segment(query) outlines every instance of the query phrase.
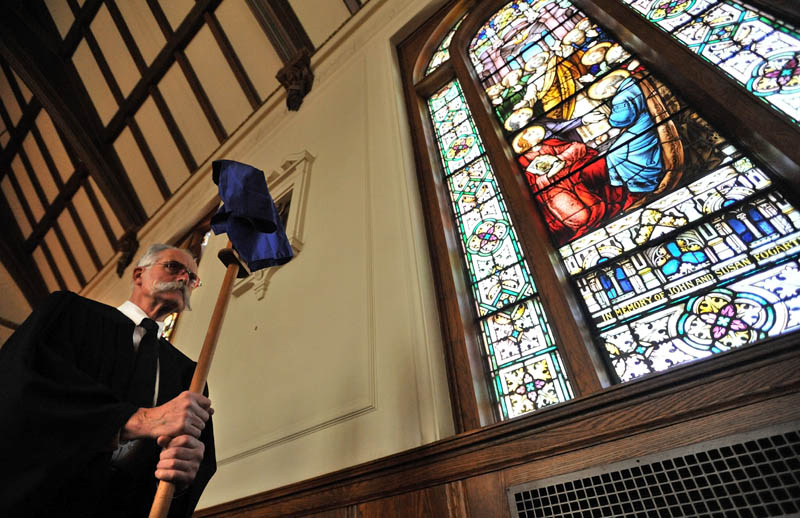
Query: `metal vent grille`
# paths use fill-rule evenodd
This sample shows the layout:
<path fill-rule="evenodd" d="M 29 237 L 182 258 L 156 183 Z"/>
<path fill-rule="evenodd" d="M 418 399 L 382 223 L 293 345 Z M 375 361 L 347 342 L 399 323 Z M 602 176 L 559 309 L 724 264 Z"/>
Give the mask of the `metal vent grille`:
<path fill-rule="evenodd" d="M 800 421 L 762 431 L 728 437 L 552 478 L 510 487 L 508 493 L 511 516 L 517 518 L 551 517 L 574 518 L 619 517 L 764 517 L 800 515 Z"/>

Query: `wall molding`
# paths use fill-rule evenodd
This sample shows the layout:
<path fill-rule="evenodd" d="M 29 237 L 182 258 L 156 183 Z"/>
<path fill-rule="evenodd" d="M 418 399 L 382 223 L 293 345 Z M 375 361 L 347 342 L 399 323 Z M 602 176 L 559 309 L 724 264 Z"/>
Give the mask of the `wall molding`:
<path fill-rule="evenodd" d="M 315 159 L 307 150 L 286 157 L 282 162 L 279 169 L 274 170 L 266 175 L 267 185 L 274 200 L 278 200 L 291 193 L 291 201 L 285 229 L 286 235 L 296 257 L 304 246 L 304 236 L 311 169 Z M 274 266 L 258 270 L 247 277 L 235 281 L 233 289 L 233 296 L 240 297 L 252 290 L 257 300 L 263 300 L 267 291 L 271 279 L 283 266 Z"/>

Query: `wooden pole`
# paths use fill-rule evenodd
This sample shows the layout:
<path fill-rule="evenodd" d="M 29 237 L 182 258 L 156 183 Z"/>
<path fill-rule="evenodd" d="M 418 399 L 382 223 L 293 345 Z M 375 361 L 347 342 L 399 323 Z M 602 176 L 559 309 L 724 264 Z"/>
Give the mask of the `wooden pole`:
<path fill-rule="evenodd" d="M 189 390 L 196 393 L 202 393 L 207 381 L 208 375 L 213 358 L 222 323 L 232 291 L 235 278 L 239 272 L 240 264 L 233 262 L 228 262 L 226 271 L 209 325 Z M 176 488 L 173 483 L 161 480 L 159 484 L 148 518 L 166 518 Z M 225 252 L 233 254 L 232 244 L 229 240 L 226 249 L 220 252 L 220 257 Z"/>

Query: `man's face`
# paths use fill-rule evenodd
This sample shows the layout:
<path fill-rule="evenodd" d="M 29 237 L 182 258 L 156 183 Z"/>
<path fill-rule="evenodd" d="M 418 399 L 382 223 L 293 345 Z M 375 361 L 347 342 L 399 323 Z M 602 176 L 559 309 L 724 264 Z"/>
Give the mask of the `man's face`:
<path fill-rule="evenodd" d="M 186 309 L 190 309 L 190 297 L 192 289 L 189 272 L 196 275 L 197 271 L 197 266 L 194 260 L 185 252 L 178 250 L 165 250 L 159 254 L 152 265 L 144 267 L 137 267 L 134 278 L 134 292 L 139 291 L 144 297 L 155 300 L 170 308 L 170 312 L 180 312 Z M 171 262 L 179 263 L 185 267 L 178 273 L 173 273 L 166 264 Z"/>

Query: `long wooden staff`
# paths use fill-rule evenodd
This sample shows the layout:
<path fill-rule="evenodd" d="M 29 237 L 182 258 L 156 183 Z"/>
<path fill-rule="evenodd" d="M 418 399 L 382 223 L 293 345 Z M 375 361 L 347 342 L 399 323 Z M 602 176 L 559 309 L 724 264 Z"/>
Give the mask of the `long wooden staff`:
<path fill-rule="evenodd" d="M 243 267 L 236 257 L 232 244 L 229 240 L 227 246 L 218 253 L 220 259 L 228 266 L 220 290 L 190 386 L 189 392 L 202 393 L 207 381 L 208 375 L 228 303 L 231 295 L 235 278 Z M 176 488 L 173 483 L 161 480 L 158 487 L 148 518 L 166 518 Z"/>

